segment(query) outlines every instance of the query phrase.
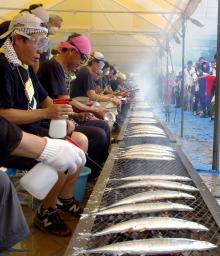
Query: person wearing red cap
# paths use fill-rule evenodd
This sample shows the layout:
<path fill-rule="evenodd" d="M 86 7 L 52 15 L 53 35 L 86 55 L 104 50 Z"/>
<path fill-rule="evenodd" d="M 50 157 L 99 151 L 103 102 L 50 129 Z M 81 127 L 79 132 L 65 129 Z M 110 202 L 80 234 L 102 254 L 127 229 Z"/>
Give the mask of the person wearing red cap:
<path fill-rule="evenodd" d="M 68 95 L 67 87 L 64 82 L 65 80 L 65 76 L 70 73 L 74 73 L 80 66 L 86 62 L 91 51 L 91 45 L 89 39 L 85 36 L 80 34 L 74 33 L 68 37 L 67 41 L 59 43 L 59 48 L 60 52 L 58 52 L 54 58 L 46 62 L 41 64 L 41 67 L 37 74 L 39 79 L 49 94 L 53 98 L 57 98 L 63 95 Z M 81 111 L 88 111 L 92 113 L 99 118 L 103 118 L 103 117 L 106 112 L 104 108 L 89 107 L 74 100 L 71 103 L 74 107 Z M 56 85 L 59 83 L 56 81 L 59 81 L 60 85 Z M 62 78 L 62 81 L 58 80 Z"/>
<path fill-rule="evenodd" d="M 81 64 L 85 62 L 91 50 L 91 46 L 89 40 L 86 36 L 78 34 L 72 34 L 66 41 L 59 44 L 60 52 L 57 56 L 52 59 L 41 64 L 39 70 L 37 74 L 39 79 L 41 83 L 47 91 L 51 98 L 69 98 L 67 87 L 65 80 L 65 73 L 72 72 L 79 68 Z M 107 159 L 108 153 L 108 149 L 110 141 L 110 130 L 108 124 L 103 120 L 89 120 L 91 116 L 84 112 L 93 110 L 95 114 L 100 113 L 96 108 L 85 106 L 81 103 L 78 103 L 74 100 L 69 103 L 79 112 L 81 110 L 85 113 L 75 113 L 73 116 L 76 120 L 83 115 L 85 118 L 85 120 L 80 120 L 80 125 L 76 126 L 75 130 L 84 134 L 87 136 L 89 141 L 88 154 L 93 161 L 88 160 L 87 164 L 92 170 L 92 176 L 96 176 L 99 175 L 100 169 L 100 165 Z"/>
<path fill-rule="evenodd" d="M 37 74 L 41 82 L 46 90 L 52 98 L 57 98 L 63 95 L 68 95 L 67 88 L 65 84 L 65 73 L 73 72 L 77 70 L 83 63 L 85 63 L 91 51 L 91 45 L 89 40 L 86 36 L 77 34 L 71 38 L 64 42 L 60 42 L 59 46 L 60 52 L 56 57 L 52 59 L 41 64 L 40 69 Z M 60 80 L 64 81 L 63 85 Z"/>

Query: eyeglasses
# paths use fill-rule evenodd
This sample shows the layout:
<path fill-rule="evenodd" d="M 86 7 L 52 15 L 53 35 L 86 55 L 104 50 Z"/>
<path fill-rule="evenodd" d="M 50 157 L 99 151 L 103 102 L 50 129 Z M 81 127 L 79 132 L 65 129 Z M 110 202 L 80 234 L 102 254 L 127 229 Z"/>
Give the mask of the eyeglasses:
<path fill-rule="evenodd" d="M 49 44 L 47 36 L 42 36 L 42 35 L 40 36 L 36 34 L 29 35 L 23 32 L 19 31 L 19 32 L 16 33 L 18 34 L 25 37 L 26 38 L 27 38 L 33 42 L 35 47 L 36 47 L 38 51 L 39 50 L 43 52 L 46 52 L 48 50 Z"/>
<path fill-rule="evenodd" d="M 104 60 L 97 60 L 96 58 L 96 62 L 99 63 L 100 67 L 100 69 L 104 69 L 103 68 L 105 64 L 103 61 Z"/>
<path fill-rule="evenodd" d="M 85 63 L 88 59 L 88 55 L 82 53 L 79 49 L 72 41 L 68 41 L 68 43 L 72 45 L 73 47 L 74 45 L 74 47 L 80 55 L 80 57 L 83 63 Z"/>
<path fill-rule="evenodd" d="M 37 49 L 42 51 L 45 52 L 48 50 L 49 45 L 48 38 L 45 36 L 39 36 L 37 37 L 33 35 L 28 38 L 35 43 L 34 44 Z"/>

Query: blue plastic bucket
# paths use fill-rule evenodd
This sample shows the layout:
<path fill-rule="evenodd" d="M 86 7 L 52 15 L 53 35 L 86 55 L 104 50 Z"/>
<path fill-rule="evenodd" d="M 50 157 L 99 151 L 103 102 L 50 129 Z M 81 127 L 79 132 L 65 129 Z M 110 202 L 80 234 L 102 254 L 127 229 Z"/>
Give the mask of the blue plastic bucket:
<path fill-rule="evenodd" d="M 84 198 L 86 189 L 86 187 L 88 176 L 91 172 L 91 169 L 87 167 L 84 167 L 81 171 L 76 183 L 73 194 L 74 198 L 79 202 L 82 202 Z"/>
<path fill-rule="evenodd" d="M 6 174 L 9 176 L 11 176 L 15 174 L 16 173 L 16 169 L 8 168 L 7 167 Z"/>

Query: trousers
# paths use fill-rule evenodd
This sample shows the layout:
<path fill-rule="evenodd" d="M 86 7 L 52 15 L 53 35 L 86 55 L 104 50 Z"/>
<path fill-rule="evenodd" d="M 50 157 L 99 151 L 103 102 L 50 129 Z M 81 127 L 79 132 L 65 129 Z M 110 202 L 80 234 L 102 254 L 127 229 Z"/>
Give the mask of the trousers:
<path fill-rule="evenodd" d="M 15 244 L 27 238 L 29 234 L 29 228 L 27 224 L 24 216 L 15 190 L 13 185 L 8 177 L 4 172 L 0 171 L 0 253 L 10 248 Z"/>
<path fill-rule="evenodd" d="M 110 142 L 110 130 L 108 125 L 105 121 L 101 120 L 89 120 L 77 126 L 75 130 L 84 134 L 87 136 L 89 142 L 88 153 L 89 159 L 87 159 L 87 161 L 86 166 L 90 167 L 92 169 L 92 173 L 91 176 L 97 176 L 99 173 L 101 168 L 100 168 L 103 162 L 107 159 L 108 155 L 108 150 Z"/>

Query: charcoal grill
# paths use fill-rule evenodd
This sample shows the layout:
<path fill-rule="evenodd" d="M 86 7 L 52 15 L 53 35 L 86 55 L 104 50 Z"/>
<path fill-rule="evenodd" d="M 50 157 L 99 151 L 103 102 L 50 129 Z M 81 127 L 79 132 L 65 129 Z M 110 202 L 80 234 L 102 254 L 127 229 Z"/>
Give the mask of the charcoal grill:
<path fill-rule="evenodd" d="M 169 135 L 165 138 L 140 137 L 132 139 L 126 131 L 137 124 L 134 123 L 130 124 L 129 120 L 133 113 L 138 111 L 143 112 L 149 112 L 149 108 L 139 107 L 132 106 L 128 114 L 125 123 L 127 127 L 123 126 L 123 133 L 120 134 L 121 141 L 116 145 L 114 145 L 106 163 L 87 204 L 84 211 L 84 214 L 79 223 L 66 251 L 65 255 L 87 255 L 84 250 L 122 241 L 159 237 L 185 238 L 208 241 L 217 245 L 220 243 L 220 208 L 205 185 L 188 160 L 179 147 L 169 139 Z M 165 231 L 141 232 L 129 234 L 116 234 L 97 237 L 92 237 L 91 233 L 98 232 L 109 226 L 122 221 L 139 217 L 151 216 L 148 214 L 100 216 L 95 217 L 91 215 L 93 211 L 114 203 L 119 200 L 125 197 L 138 192 L 146 191 L 146 189 L 142 189 L 110 190 L 115 186 L 122 184 L 122 182 L 110 180 L 114 178 L 120 178 L 132 175 L 140 175 L 144 174 L 169 174 L 187 176 L 193 179 L 186 184 L 196 186 L 201 191 L 192 193 L 196 198 L 195 200 L 177 199 L 171 201 L 186 204 L 194 208 L 193 212 L 175 212 L 169 213 L 169 217 L 175 217 L 197 222 L 204 225 L 209 228 L 209 231 L 196 233 L 184 230 L 178 231 Z M 120 152 L 130 146 L 144 143 L 149 144 L 163 145 L 171 147 L 174 149 L 175 160 L 163 161 L 165 160 L 135 160 L 121 159 Z M 195 256 L 199 255 L 212 256 L 220 256 L 220 248 L 207 252 L 194 252 L 178 254 L 180 256 Z M 158 120 L 155 126 L 164 129 Z"/>

